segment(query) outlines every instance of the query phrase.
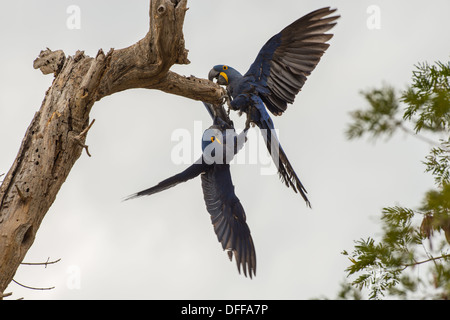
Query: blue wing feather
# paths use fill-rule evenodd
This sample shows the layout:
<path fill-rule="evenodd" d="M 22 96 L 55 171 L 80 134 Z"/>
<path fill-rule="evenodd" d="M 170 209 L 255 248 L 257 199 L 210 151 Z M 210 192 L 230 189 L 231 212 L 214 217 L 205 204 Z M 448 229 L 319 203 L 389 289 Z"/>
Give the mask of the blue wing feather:
<path fill-rule="evenodd" d="M 338 16 L 325 17 L 336 11 L 327 7 L 312 12 L 304 16 L 285 28 L 266 42 L 260 51 L 244 77 L 255 85 L 262 99 L 269 110 L 275 115 L 279 115 L 285 111 L 288 103 L 293 103 L 296 95 L 302 88 L 308 75 L 312 72 L 319 62 L 321 57 L 329 45 L 326 43 L 333 35 L 324 33 L 333 27 Z"/>
<path fill-rule="evenodd" d="M 175 186 L 180 183 L 185 182 L 192 179 L 196 177 L 202 173 L 207 170 L 208 166 L 206 165 L 205 161 L 198 160 L 198 161 L 180 173 L 173 176 L 162 181 L 155 186 L 141 191 L 127 197 L 124 201 L 136 198 L 143 196 L 150 195 L 166 190 Z"/>
<path fill-rule="evenodd" d="M 230 260 L 234 253 L 237 266 L 239 271 L 243 269 L 244 275 L 252 277 L 256 272 L 256 255 L 254 246 L 249 227 L 246 222 L 246 217 L 244 209 L 234 191 L 234 187 L 231 179 L 230 168 L 228 164 L 216 164 L 201 175 L 202 185 L 206 207 L 211 216 L 211 220 L 218 239 L 221 244 L 223 249 L 230 252 Z"/>

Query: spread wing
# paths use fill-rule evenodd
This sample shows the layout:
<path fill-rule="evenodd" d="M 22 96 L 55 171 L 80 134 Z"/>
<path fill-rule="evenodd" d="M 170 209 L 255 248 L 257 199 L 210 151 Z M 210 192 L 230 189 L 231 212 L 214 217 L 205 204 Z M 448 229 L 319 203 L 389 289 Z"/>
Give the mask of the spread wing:
<path fill-rule="evenodd" d="M 249 273 L 250 278 L 256 274 L 256 255 L 254 246 L 249 227 L 246 222 L 246 218 L 244 210 L 234 191 L 234 187 L 231 179 L 230 168 L 228 164 L 217 164 L 210 167 L 201 177 L 205 203 L 208 211 L 210 214 L 215 233 L 224 250 L 227 250 L 230 260 L 234 254 L 239 273 L 242 267 L 245 276 Z"/>
<path fill-rule="evenodd" d="M 296 95 L 301 89 L 310 73 L 313 71 L 319 62 L 322 55 L 329 46 L 326 42 L 334 35 L 324 33 L 329 30 L 336 24 L 335 20 L 339 18 L 339 16 L 326 17 L 337 10 L 326 7 L 312 12 L 295 21 L 273 37 L 263 46 L 254 62 L 244 77 L 254 78 L 256 83 L 259 87 L 260 94 L 267 107 L 273 114 L 278 115 L 282 114 L 287 108 L 287 103 L 293 103 Z"/>
<path fill-rule="evenodd" d="M 164 180 L 159 183 L 155 186 L 141 191 L 131 195 L 124 199 L 124 201 L 128 200 L 147 195 L 151 195 L 165 190 L 175 186 L 180 183 L 185 182 L 198 176 L 203 172 L 207 170 L 207 166 L 204 161 L 198 161 L 192 165 L 182 172 Z"/>

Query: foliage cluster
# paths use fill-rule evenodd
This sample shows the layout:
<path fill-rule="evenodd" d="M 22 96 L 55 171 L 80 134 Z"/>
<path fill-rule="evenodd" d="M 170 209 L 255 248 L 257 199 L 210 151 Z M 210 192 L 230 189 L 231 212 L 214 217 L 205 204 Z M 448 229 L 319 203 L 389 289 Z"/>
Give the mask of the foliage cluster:
<path fill-rule="evenodd" d="M 351 112 L 352 123 L 346 129 L 346 135 L 349 140 L 369 135 L 373 140 L 383 137 L 389 138 L 399 130 L 406 132 L 430 145 L 430 150 L 424 159 L 425 171 L 434 176 L 435 188 L 425 193 L 421 205 L 414 209 L 397 206 L 383 208 L 381 217 L 382 235 L 377 241 L 372 237 L 356 241 L 352 252 L 342 251 L 352 264 L 346 269 L 350 282 L 342 285 L 340 297 L 359 299 L 363 297 L 361 289 L 367 290 L 369 299 L 380 299 L 384 297 L 406 299 L 450 299 L 450 103 L 450 63 L 438 62 L 432 65 L 425 63 L 416 65 L 412 75 L 412 83 L 399 95 L 394 87 L 387 85 L 362 92 L 369 105 L 368 109 Z"/>

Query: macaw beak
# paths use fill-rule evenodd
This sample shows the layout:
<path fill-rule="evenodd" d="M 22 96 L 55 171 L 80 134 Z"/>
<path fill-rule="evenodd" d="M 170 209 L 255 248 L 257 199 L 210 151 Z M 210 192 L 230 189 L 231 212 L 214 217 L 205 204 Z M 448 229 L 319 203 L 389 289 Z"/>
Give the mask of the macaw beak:
<path fill-rule="evenodd" d="M 211 142 L 217 141 L 219 144 L 222 144 L 220 140 L 216 137 L 212 136 L 214 137 L 211 137 Z"/>
<path fill-rule="evenodd" d="M 208 75 L 208 79 L 211 81 L 213 81 L 213 79 L 217 79 L 220 73 L 213 68 L 214 69 L 211 69 Z"/>
<path fill-rule="evenodd" d="M 216 71 L 213 67 L 213 69 L 211 69 L 208 75 L 208 79 L 212 82 L 215 78 L 216 79 L 218 84 L 221 85 L 228 85 L 228 79 L 227 75 L 223 72 Z"/>

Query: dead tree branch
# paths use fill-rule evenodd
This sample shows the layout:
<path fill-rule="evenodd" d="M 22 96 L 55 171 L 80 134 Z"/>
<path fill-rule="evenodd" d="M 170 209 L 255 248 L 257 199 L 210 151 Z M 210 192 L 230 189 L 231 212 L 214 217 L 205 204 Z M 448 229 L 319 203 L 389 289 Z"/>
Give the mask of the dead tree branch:
<path fill-rule="evenodd" d="M 57 194 L 83 150 L 87 149 L 85 142 L 89 124 L 89 114 L 94 103 L 102 98 L 127 89 L 136 88 L 158 89 L 170 93 L 215 104 L 219 103 L 224 93 L 219 86 L 207 80 L 181 76 L 169 70 L 173 64 L 189 64 L 182 31 L 188 0 L 150 0 L 150 19 L 149 31 L 144 38 L 129 47 L 117 50 L 112 49 L 106 54 L 100 49 L 95 57 L 86 56 L 83 51 L 77 51 L 74 56 L 66 56 L 63 51 L 44 50 L 34 62 L 34 67 L 39 69 L 45 74 L 53 73 L 55 77 L 51 86 L 46 93 L 40 109 L 36 113 L 27 130 L 16 158 L 0 187 L 0 298 L 10 282 L 35 238 L 36 233 L 45 215 L 54 201 Z"/>

